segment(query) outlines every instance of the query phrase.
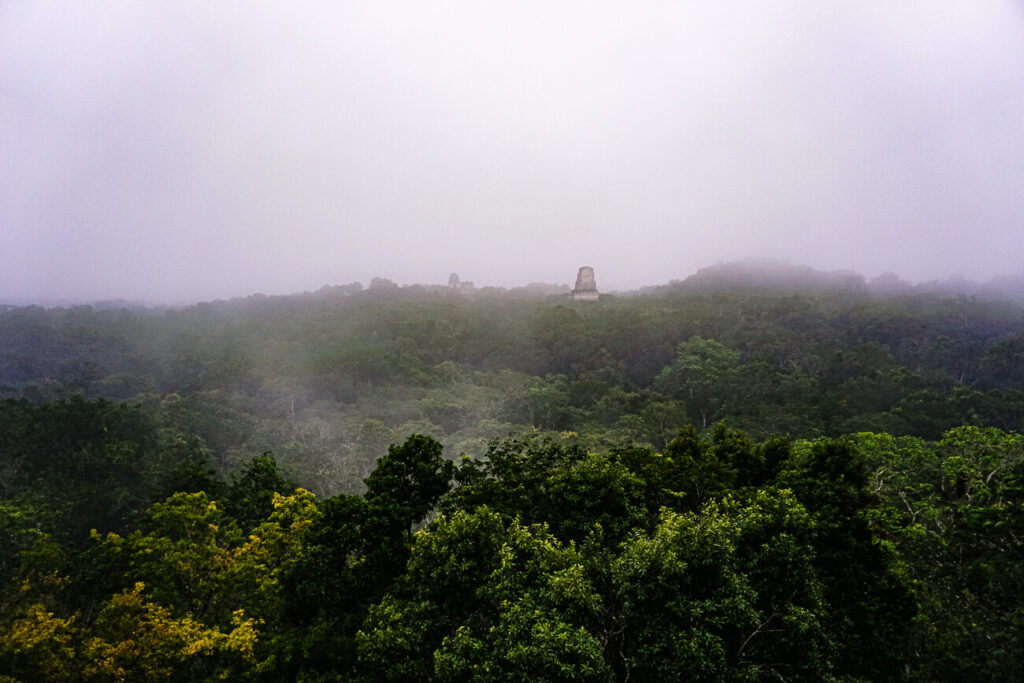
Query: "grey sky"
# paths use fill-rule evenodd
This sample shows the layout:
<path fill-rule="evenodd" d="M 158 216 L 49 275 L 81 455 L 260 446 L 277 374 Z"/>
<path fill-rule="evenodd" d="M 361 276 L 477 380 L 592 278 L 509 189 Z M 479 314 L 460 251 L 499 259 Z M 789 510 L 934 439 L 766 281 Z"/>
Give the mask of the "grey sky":
<path fill-rule="evenodd" d="M 183 301 L 262 293 L 287 293 L 382 276 L 401 283 L 446 281 L 451 270 L 479 285 L 513 286 L 533 281 L 572 283 L 578 265 L 592 265 L 603 290 L 662 283 L 718 262 L 753 256 L 779 257 L 825 269 L 853 269 L 870 276 L 889 269 L 910 280 L 1020 272 L 1024 240 L 1024 6 L 1020 1 L 700 2 L 484 2 L 60 2 L 0 0 L 0 301 L 118 298 Z"/>

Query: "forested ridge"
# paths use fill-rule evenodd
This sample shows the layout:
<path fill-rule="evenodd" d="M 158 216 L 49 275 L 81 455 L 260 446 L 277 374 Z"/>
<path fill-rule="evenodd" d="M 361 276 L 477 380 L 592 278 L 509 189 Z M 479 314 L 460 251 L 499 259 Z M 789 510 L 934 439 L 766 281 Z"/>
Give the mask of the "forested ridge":
<path fill-rule="evenodd" d="M 849 278 L 770 284 L 705 279 L 580 303 L 544 287 L 476 290 L 472 299 L 444 288 L 349 285 L 291 297 L 256 297 L 166 310 L 108 307 L 8 308 L 0 312 L 0 675 L 15 680 L 903 680 L 1009 680 L 1022 669 L 1024 562 L 1021 544 L 1024 477 L 1024 310 L 1019 303 L 906 289 L 882 292 Z"/>

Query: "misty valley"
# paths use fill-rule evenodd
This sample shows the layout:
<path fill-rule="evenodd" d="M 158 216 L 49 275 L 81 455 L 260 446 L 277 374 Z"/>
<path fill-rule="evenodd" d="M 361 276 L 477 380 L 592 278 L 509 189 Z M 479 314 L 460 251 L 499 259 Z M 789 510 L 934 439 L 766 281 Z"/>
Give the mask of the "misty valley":
<path fill-rule="evenodd" d="M 1019 679 L 1024 656 L 1024 286 L 910 285 L 897 280 L 747 262 L 708 268 L 685 280 L 632 292 L 598 294 L 593 268 L 581 269 L 575 288 L 539 283 L 511 289 L 476 287 L 453 274 L 448 285 L 399 286 L 383 278 L 288 296 L 256 296 L 182 306 L 0 306 L 0 681 L 249 680 L 358 681 L 581 680 L 991 681 Z"/>

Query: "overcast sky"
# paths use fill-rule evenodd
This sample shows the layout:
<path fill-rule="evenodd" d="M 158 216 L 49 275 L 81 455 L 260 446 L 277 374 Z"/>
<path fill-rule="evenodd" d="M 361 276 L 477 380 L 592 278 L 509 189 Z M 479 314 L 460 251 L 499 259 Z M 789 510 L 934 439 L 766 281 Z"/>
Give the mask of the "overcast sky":
<path fill-rule="evenodd" d="M 684 278 L 703 266 L 751 256 L 777 257 L 827 270 L 852 269 L 870 277 L 889 270 L 913 282 L 961 274 L 974 280 L 1024 270 L 1024 4 L 1020 0 L 732 1 L 603 2 L 599 1 L 251 2 L 0 0 L 0 303 L 117 298 L 182 302 L 251 294 L 283 294 L 382 276 L 400 283 L 444 283 L 452 270 L 480 286 L 573 281 L 579 265 L 593 265 L 601 290 L 627 289 Z"/>

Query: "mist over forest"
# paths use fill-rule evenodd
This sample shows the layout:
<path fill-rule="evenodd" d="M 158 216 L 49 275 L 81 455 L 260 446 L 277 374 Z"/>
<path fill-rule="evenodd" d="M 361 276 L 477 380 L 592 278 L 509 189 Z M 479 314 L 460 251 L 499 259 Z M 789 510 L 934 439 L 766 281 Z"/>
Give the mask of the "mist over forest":
<path fill-rule="evenodd" d="M 586 679 L 993 680 L 1019 671 L 1024 556 L 1024 292 L 1010 280 L 980 286 L 962 281 L 922 285 L 766 261 L 711 266 L 682 281 L 618 294 L 596 294 L 582 269 L 576 286 L 476 287 L 453 274 L 446 285 L 401 286 L 382 278 L 287 296 L 258 295 L 175 308 L 6 306 L 0 312 L 0 601 L 0 664 L 17 680 L 300 678 L 324 680 Z"/>
<path fill-rule="evenodd" d="M 476 287 L 453 274 L 447 285 L 400 286 L 384 278 L 287 296 L 259 295 L 174 308 L 9 306 L 0 311 L 0 601 L 0 665 L 16 680 L 113 680 L 129 675 L 158 680 L 237 678 L 345 680 L 564 679 L 992 680 L 1020 670 L 1024 454 L 1024 298 L 1012 282 L 911 284 L 764 260 L 711 266 L 682 281 L 580 301 L 566 286 Z"/>
<path fill-rule="evenodd" d="M 222 474 L 269 450 L 310 489 L 324 493 L 357 492 L 382 449 L 412 433 L 432 434 L 454 453 L 479 457 L 493 438 L 544 434 L 592 448 L 630 441 L 662 448 L 683 424 L 705 430 L 722 419 L 759 437 L 782 433 L 803 439 L 871 429 L 936 438 L 959 417 L 941 417 L 949 401 L 989 401 L 989 425 L 1018 430 L 1017 405 L 998 392 L 1013 389 L 1024 286 L 1010 279 L 980 284 L 957 280 L 911 285 L 890 274 L 869 280 L 849 271 L 825 272 L 772 260 L 749 260 L 704 268 L 682 281 L 602 296 L 598 302 L 573 301 L 569 286 L 538 283 L 509 289 L 459 284 L 400 286 L 383 277 L 289 296 L 256 296 L 170 308 L 122 307 L 115 302 L 66 308 L 8 307 L 0 312 L 0 393 L 41 403 L 81 396 L 137 403 L 150 415 L 177 418 L 181 432 L 201 436 Z M 682 388 L 675 363 L 691 363 L 714 375 L 699 393 Z"/>
<path fill-rule="evenodd" d="M 47 681 L 834 681 L 1013 681 L 1024 671 L 1024 166 L 1024 8 L 1018 0 L 829 3 L 538 2 L 144 2 L 67 3 L 0 1 L 0 683 Z"/>

